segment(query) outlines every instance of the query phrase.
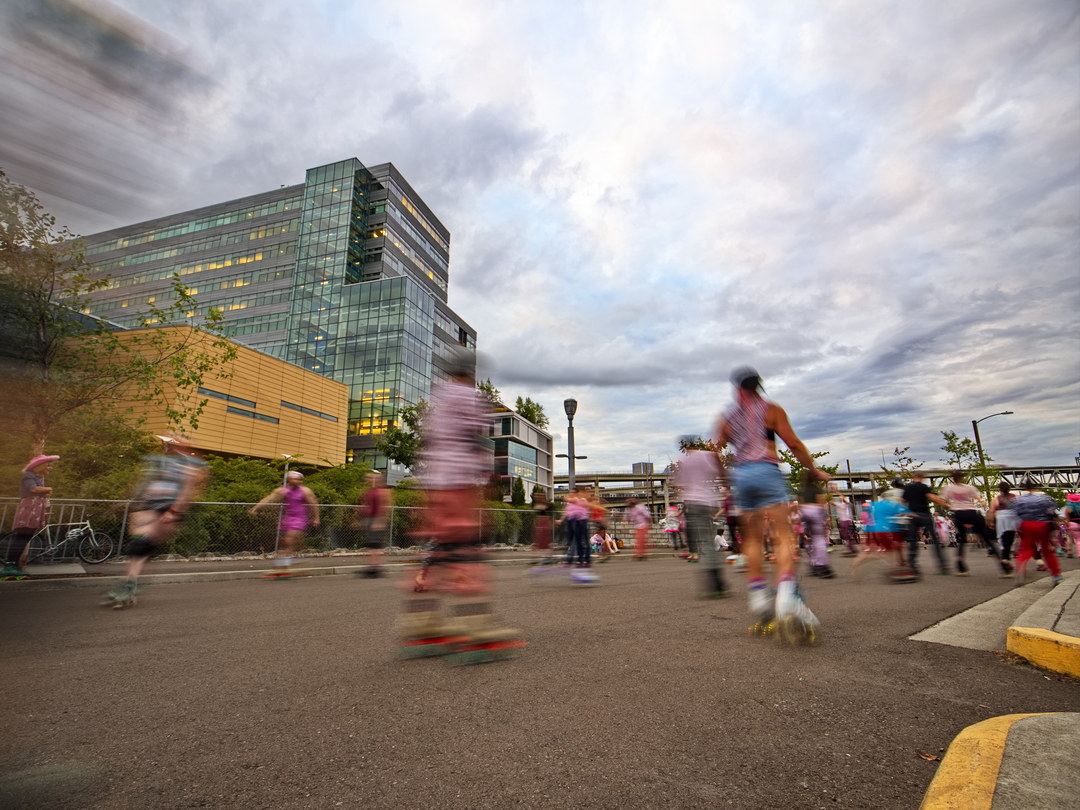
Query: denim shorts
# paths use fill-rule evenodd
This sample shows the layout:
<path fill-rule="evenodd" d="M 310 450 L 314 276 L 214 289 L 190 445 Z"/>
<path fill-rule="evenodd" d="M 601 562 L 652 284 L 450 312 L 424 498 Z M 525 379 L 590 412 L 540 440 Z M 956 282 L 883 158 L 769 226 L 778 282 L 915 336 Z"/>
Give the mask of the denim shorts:
<path fill-rule="evenodd" d="M 733 486 L 736 506 L 742 511 L 754 511 L 771 505 L 789 502 L 792 497 L 786 479 L 776 464 L 768 462 L 751 462 L 733 465 L 731 473 L 731 481 Z"/>

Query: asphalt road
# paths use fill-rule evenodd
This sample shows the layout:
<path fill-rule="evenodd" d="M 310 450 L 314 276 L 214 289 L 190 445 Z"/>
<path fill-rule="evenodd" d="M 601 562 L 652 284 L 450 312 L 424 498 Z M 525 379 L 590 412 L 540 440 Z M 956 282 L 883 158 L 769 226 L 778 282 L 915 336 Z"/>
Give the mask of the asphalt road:
<path fill-rule="evenodd" d="M 806 582 L 807 600 L 825 625 L 821 647 L 792 649 L 748 636 L 742 576 L 729 574 L 739 595 L 723 601 L 695 600 L 699 568 L 672 558 L 600 565 L 601 587 L 577 588 L 560 576 L 533 583 L 520 565 L 496 568 L 499 612 L 524 633 L 530 645 L 516 661 L 453 669 L 441 660 L 398 661 L 391 628 L 401 595 L 394 581 L 328 576 L 285 581 L 250 580 L 150 586 L 132 611 L 98 608 L 99 590 L 46 583 L 0 590 L 2 670 L 5 695 L 0 754 L 0 807 L 99 808 L 565 807 L 916 808 L 937 766 L 919 755 L 939 756 L 962 727 L 1007 712 L 1080 711 L 1078 683 L 993 653 L 907 640 L 908 635 L 1010 589 L 980 551 L 970 578 L 933 577 L 915 585 L 889 585 L 871 564 L 852 579 L 842 558 L 837 580 Z"/>

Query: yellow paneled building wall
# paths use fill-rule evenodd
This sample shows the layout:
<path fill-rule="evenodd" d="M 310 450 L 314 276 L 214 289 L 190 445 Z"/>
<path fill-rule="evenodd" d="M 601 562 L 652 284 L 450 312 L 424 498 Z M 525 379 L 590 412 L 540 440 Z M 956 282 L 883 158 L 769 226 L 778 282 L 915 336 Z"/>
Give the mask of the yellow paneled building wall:
<path fill-rule="evenodd" d="M 193 402 L 206 400 L 197 429 L 184 428 L 194 448 L 205 452 L 278 459 L 287 454 L 306 464 L 321 466 L 343 464 L 345 457 L 349 390 L 347 386 L 318 374 L 238 344 L 237 357 L 217 370 L 206 373 L 199 391 L 193 395 Z M 174 342 L 195 341 L 200 352 L 222 355 L 203 334 L 186 326 L 160 328 Z M 145 417 L 144 428 L 159 434 L 169 429 L 162 408 L 155 408 L 144 402 L 131 403 L 136 415 Z M 137 341 L 148 330 L 130 330 L 119 334 L 119 338 Z"/>

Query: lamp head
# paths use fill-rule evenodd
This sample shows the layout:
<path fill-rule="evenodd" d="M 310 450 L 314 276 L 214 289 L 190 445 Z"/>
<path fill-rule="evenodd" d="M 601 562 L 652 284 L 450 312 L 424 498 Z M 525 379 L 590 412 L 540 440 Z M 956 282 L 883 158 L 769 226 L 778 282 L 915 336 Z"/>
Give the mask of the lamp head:
<path fill-rule="evenodd" d="M 572 420 L 577 410 L 578 404 L 577 399 L 569 398 L 564 400 L 564 411 L 568 418 Z"/>

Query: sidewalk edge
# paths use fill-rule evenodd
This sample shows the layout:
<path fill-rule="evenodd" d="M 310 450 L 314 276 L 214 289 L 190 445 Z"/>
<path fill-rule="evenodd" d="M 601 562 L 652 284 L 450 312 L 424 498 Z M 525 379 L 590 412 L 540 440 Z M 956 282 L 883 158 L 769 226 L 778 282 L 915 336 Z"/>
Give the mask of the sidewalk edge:
<path fill-rule="evenodd" d="M 1007 629 L 1007 651 L 1021 656 L 1037 666 L 1056 672 L 1080 678 L 1080 638 L 1041 628 L 1011 626 Z"/>
<path fill-rule="evenodd" d="M 990 810 L 1009 731 L 1016 722 L 1025 718 L 1056 713 L 1050 712 L 1011 714 L 988 719 L 965 728 L 952 741 L 920 805 L 920 810 L 953 810 L 960 807 L 966 810 Z"/>

